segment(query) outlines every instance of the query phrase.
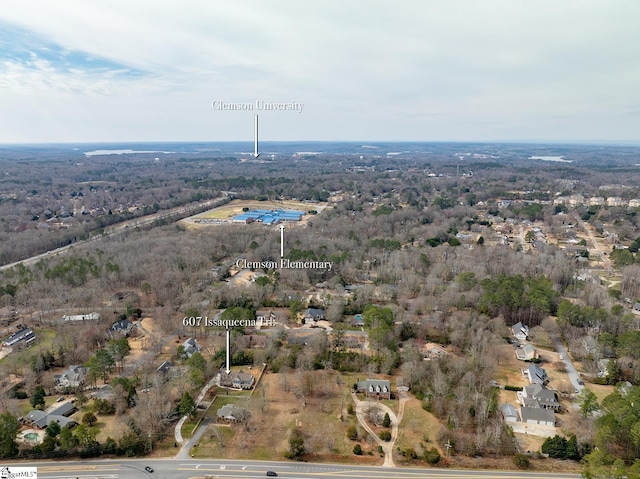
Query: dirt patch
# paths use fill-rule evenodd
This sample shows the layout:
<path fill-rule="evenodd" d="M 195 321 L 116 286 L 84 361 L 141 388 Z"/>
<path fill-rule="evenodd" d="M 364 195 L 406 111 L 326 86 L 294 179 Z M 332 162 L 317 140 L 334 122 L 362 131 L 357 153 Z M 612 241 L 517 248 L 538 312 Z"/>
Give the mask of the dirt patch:
<path fill-rule="evenodd" d="M 535 453 L 540 451 L 542 445 L 547 438 L 528 434 L 515 434 L 521 451 L 525 453 Z"/>

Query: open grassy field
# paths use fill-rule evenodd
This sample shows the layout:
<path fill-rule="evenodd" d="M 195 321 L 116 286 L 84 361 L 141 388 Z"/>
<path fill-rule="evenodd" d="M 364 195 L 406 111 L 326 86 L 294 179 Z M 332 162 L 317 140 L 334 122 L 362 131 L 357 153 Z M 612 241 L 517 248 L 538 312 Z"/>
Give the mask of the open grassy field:
<path fill-rule="evenodd" d="M 354 443 L 346 437 L 346 430 L 349 424 L 346 411 L 351 400 L 350 387 L 355 379 L 332 371 L 316 371 L 304 373 L 293 372 L 265 375 L 250 400 L 230 397 L 219 394 L 209 411 L 209 415 L 214 417 L 218 408 L 227 403 L 232 402 L 249 410 L 252 416 L 246 424 L 212 425 L 205 433 L 193 454 L 197 457 L 254 458 L 269 460 L 282 460 L 289 447 L 288 440 L 292 430 L 297 429 L 304 435 L 305 450 L 316 460 L 333 460 L 337 457 L 351 456 Z"/>
<path fill-rule="evenodd" d="M 434 415 L 426 411 L 422 407 L 420 400 L 412 398 L 405 403 L 404 410 L 404 414 L 399 428 L 398 437 L 395 447 L 401 451 L 410 448 L 414 449 L 418 454 L 433 447 L 440 449 L 437 443 L 438 434 L 445 428 Z M 399 465 L 404 462 L 402 456 L 396 455 L 395 461 Z M 440 451 L 440 455 L 444 457 L 443 451 Z"/>

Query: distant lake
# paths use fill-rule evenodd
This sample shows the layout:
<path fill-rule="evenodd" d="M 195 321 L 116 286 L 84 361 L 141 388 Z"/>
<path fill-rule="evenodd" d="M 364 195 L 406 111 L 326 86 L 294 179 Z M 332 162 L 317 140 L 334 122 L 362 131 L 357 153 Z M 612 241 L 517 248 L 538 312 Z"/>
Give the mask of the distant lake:
<path fill-rule="evenodd" d="M 570 163 L 574 161 L 572 160 L 565 160 L 563 156 L 532 156 L 528 158 L 531 160 L 539 160 L 543 161 L 560 162 Z"/>
<path fill-rule="evenodd" d="M 96 150 L 84 152 L 85 156 L 110 155 L 134 154 L 149 153 L 161 153 L 168 154 L 173 152 L 164 151 L 148 150 L 142 150 L 120 149 L 106 149 L 102 150 Z"/>

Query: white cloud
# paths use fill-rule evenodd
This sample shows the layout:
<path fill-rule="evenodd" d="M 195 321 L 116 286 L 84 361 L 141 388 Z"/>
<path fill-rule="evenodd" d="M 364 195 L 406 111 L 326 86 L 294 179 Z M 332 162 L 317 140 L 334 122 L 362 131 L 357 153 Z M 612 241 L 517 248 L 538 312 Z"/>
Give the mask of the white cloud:
<path fill-rule="evenodd" d="M 32 32 L 41 41 L 112 64 L 108 71 L 95 71 L 83 64 L 67 72 L 52 61 L 37 59 L 29 66 L 6 57 L 0 69 L 0 106 L 4 111 L 23 110 L 0 121 L 0 141 L 105 140 L 218 140 L 250 138 L 250 121 L 239 113 L 213 112 L 209 105 L 214 98 L 229 101 L 277 100 L 305 102 L 304 114 L 267 114 L 262 132 L 274 139 L 413 139 L 417 140 L 568 139 L 640 139 L 638 108 L 640 33 L 637 28 L 640 4 L 634 0 L 578 0 L 525 2 L 509 0 L 405 1 L 376 5 L 362 0 L 310 2 L 287 1 L 194 1 L 183 3 L 147 0 L 106 2 L 10 0 L 3 4 L 0 19 Z M 40 112 L 48 104 L 47 115 L 67 127 L 53 133 Z M 40 98 L 42 107 L 28 116 L 34 97 Z"/>

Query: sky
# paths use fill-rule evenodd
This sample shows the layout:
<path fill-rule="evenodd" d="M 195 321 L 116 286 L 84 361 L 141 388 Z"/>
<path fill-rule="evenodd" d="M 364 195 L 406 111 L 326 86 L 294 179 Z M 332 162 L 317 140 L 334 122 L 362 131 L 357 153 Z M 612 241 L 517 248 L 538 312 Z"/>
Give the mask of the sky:
<path fill-rule="evenodd" d="M 640 2 L 636 0 L 411 0 L 382 1 L 344 0 L 300 1 L 194 0 L 181 2 L 160 0 L 4 0 L 0 14 L 0 143 L 191 141 L 254 141 L 254 115 L 259 115 L 261 141 L 481 141 L 640 142 Z M 301 105 L 301 111 L 256 109 L 259 101 Z M 213 108 L 221 103 L 254 106 L 254 110 L 225 110 Z"/>

